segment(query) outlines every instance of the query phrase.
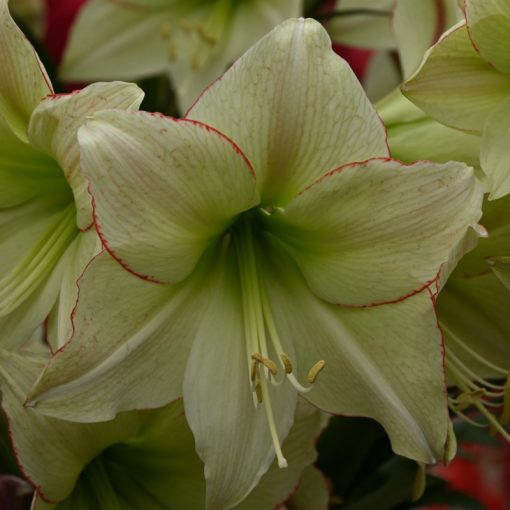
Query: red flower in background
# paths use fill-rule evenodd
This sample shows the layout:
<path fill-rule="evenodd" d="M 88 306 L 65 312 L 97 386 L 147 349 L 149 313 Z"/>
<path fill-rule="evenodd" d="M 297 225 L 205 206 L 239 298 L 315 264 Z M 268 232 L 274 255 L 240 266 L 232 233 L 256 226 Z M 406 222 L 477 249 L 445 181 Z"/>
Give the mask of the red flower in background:
<path fill-rule="evenodd" d="M 348 62 L 359 80 L 362 81 L 365 75 L 369 63 L 374 53 L 374 50 L 357 48 L 338 44 L 333 44 L 333 50 Z"/>
<path fill-rule="evenodd" d="M 87 0 L 46 0 L 46 9 L 47 15 L 46 32 L 44 38 L 44 44 L 48 53 L 56 64 L 60 62 L 65 48 L 71 27 L 81 7 Z"/>
<path fill-rule="evenodd" d="M 462 456 L 458 455 L 448 467 L 437 466 L 432 469 L 432 473 L 448 481 L 452 490 L 464 493 L 481 502 L 487 510 L 510 510 L 510 445 L 503 442 L 498 446 L 490 446 L 478 444 L 462 444 L 459 451 Z M 433 506 L 423 510 L 448 510 L 449 507 L 441 506 Z"/>

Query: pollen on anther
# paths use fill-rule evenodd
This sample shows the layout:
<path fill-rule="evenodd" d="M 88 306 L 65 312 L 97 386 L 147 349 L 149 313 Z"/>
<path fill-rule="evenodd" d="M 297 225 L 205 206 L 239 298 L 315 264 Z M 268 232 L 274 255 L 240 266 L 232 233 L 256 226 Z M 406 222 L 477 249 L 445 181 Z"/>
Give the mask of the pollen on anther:
<path fill-rule="evenodd" d="M 324 360 L 320 360 L 309 370 L 308 375 L 308 383 L 313 384 L 317 378 L 320 372 L 324 369 L 325 365 L 326 364 Z"/>
<path fill-rule="evenodd" d="M 291 374 L 293 371 L 293 366 L 290 359 L 287 354 L 286 354 L 282 352 L 280 355 L 280 357 L 284 366 L 285 370 L 285 371 L 287 374 Z"/>
<path fill-rule="evenodd" d="M 278 371 L 276 364 L 271 360 L 265 357 L 264 357 L 258 353 L 254 353 L 251 357 L 256 362 L 260 363 L 266 367 L 273 375 L 276 375 Z"/>
<path fill-rule="evenodd" d="M 255 387 L 255 391 L 257 398 L 258 403 L 261 404 L 263 401 L 263 397 L 262 388 L 260 384 L 261 383 L 257 383 Z"/>
<path fill-rule="evenodd" d="M 257 370 L 258 362 L 255 360 L 252 361 L 251 372 L 251 381 L 254 382 L 255 382 L 257 375 Z"/>

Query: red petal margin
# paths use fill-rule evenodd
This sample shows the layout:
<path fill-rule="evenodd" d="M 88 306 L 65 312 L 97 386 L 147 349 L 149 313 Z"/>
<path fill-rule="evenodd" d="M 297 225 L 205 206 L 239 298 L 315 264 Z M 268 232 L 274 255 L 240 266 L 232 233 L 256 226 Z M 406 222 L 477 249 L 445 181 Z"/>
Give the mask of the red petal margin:
<path fill-rule="evenodd" d="M 441 272 L 444 264 L 441 264 L 435 276 L 418 288 L 404 295 L 388 300 L 359 305 L 340 303 L 336 303 L 337 306 L 348 308 L 369 308 L 402 302 L 427 289 L 435 301 L 440 289 L 440 282 Z M 390 162 L 395 162 L 402 166 L 404 170 L 413 167 L 418 164 L 423 163 L 438 164 L 431 161 L 425 160 L 419 160 L 410 164 L 406 163 L 394 158 L 388 157 L 375 157 L 359 162 L 355 162 L 344 165 L 334 169 L 328 172 L 315 181 L 298 194 L 298 196 L 302 194 L 324 180 L 333 175 L 344 171 L 345 169 L 359 167 L 373 161 Z"/>
<path fill-rule="evenodd" d="M 140 111 L 128 112 L 129 115 L 144 116 L 151 116 L 161 118 L 173 123 L 189 123 L 199 127 L 209 132 L 214 134 L 231 146 L 235 153 L 241 156 L 254 180 L 256 177 L 252 164 L 238 145 L 229 137 L 217 129 L 209 125 L 199 121 L 185 118 L 178 118 L 170 117 L 160 113 L 149 113 Z M 135 270 L 124 260 L 118 255 L 108 241 L 102 229 L 100 220 L 97 214 L 97 206 L 94 191 L 89 183 L 88 191 L 92 198 L 93 220 L 98 234 L 104 248 L 126 271 L 143 280 L 158 284 L 172 284 L 172 282 L 163 281 L 156 279 L 151 276 L 140 273 Z"/>

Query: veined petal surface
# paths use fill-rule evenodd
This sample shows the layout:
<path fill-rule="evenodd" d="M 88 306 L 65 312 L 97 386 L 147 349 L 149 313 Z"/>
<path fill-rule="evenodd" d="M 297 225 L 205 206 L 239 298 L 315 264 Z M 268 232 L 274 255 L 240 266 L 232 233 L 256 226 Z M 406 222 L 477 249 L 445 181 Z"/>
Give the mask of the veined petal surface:
<path fill-rule="evenodd" d="M 312 465 L 317 456 L 315 442 L 326 422 L 322 413 L 302 399 L 298 399 L 294 423 L 282 447 L 283 453 L 289 464 L 287 468 L 280 469 L 275 461 L 256 487 L 244 501 L 235 507 L 235 510 L 245 510 L 276 509 L 290 495 L 294 496 L 296 488 L 309 487 L 316 482 L 311 480 L 310 471 L 315 469 Z M 299 507 L 299 510 L 326 510 L 327 494 L 324 485 L 324 480 L 320 475 L 326 498 L 319 494 L 315 501 L 317 507 Z"/>
<path fill-rule="evenodd" d="M 339 414 L 365 416 L 375 419 L 385 427 L 396 453 L 422 462 L 433 463 L 443 458 L 448 426 L 447 397 L 443 374 L 442 341 L 431 297 L 426 290 L 399 303 L 369 308 L 343 308 L 324 302 L 311 293 L 295 265 L 286 256 L 274 257 L 272 266 L 267 265 L 265 283 L 275 322 L 285 350 L 294 350 L 296 376 L 305 381 L 312 360 L 324 359 L 326 364 L 314 384 L 313 390 L 305 395 L 310 402 L 328 412 Z"/>
<path fill-rule="evenodd" d="M 71 317 L 78 298 L 78 281 L 88 264 L 102 249 L 101 242 L 94 228 L 83 232 L 79 232 L 64 254 L 55 270 L 59 275 L 58 281 L 59 285 L 58 297 L 51 311 L 48 315 L 46 326 L 47 341 L 53 352 L 57 351 L 71 338 L 73 331 Z"/>
<path fill-rule="evenodd" d="M 129 2 L 123 3 L 100 0 L 90 0 L 81 10 L 72 30 L 59 72 L 61 77 L 68 81 L 86 81 L 116 79 L 127 80 L 134 80 L 150 75 L 157 75 L 165 70 L 168 60 L 168 53 L 161 34 L 163 28 L 172 18 L 173 11 L 169 8 L 169 2 L 162 0 L 141 3 Z M 171 9 L 176 10 L 175 4 Z"/>
<path fill-rule="evenodd" d="M 205 40 L 188 31 L 179 29 L 179 24 L 173 23 L 167 40 L 168 48 L 167 62 L 169 75 L 176 91 L 178 105 L 181 112 L 185 112 L 193 103 L 206 87 L 225 72 L 227 68 L 253 44 L 278 24 L 288 18 L 299 16 L 302 12 L 302 0 L 253 0 L 240 2 L 214 2 L 199 8 L 189 8 L 189 17 L 184 16 L 181 22 L 184 27 L 188 21 L 207 30 L 208 20 L 215 17 L 215 11 L 223 10 L 223 20 L 217 23 L 223 27 L 213 44 Z"/>
<path fill-rule="evenodd" d="M 465 10 L 468 28 L 474 44 L 482 57 L 503 73 L 510 74 L 510 5 L 508 1 L 504 0 L 465 0 Z"/>
<path fill-rule="evenodd" d="M 437 44 L 428 51 L 424 61 L 419 69 L 402 87 L 403 93 L 420 108 L 439 121 L 454 128 L 480 133 L 489 114 L 499 102 L 510 94 L 510 75 L 502 74 L 482 58 L 473 46 L 465 23 L 460 23 L 444 34 Z"/>
<path fill-rule="evenodd" d="M 394 0 L 337 0 L 335 7 L 335 12 L 374 10 L 377 14 L 364 13 L 334 17 L 325 24 L 333 42 L 361 48 L 376 49 L 395 49 L 396 43 L 392 27 L 392 17 L 394 4 Z"/>
<path fill-rule="evenodd" d="M 383 126 L 348 64 L 331 52 L 331 42 L 326 32 L 315 20 L 287 20 L 277 27 L 254 46 L 226 72 L 224 76 L 209 87 L 188 112 L 187 117 L 207 123 L 220 130 L 235 141 L 253 165 L 263 204 L 275 206 L 284 204 L 304 188 L 329 170 L 343 164 L 388 154 Z"/>
<path fill-rule="evenodd" d="M 433 282 L 443 264 L 448 261 L 450 253 L 467 232 L 470 226 L 475 227 L 481 215 L 483 191 L 470 168 L 461 163 L 436 164 L 429 162 L 419 162 L 407 167 L 394 160 L 374 159 L 339 168 L 320 179 L 292 201 L 286 209 L 268 218 L 267 224 L 285 245 L 300 267 L 310 287 L 319 297 L 333 303 L 352 306 L 364 306 L 398 300 L 419 290 Z"/>
<path fill-rule="evenodd" d="M 490 199 L 498 199 L 510 193 L 510 93 L 509 97 L 497 105 L 497 107 L 488 118 L 484 128 L 483 133 L 480 157 L 482 168 L 488 178 L 490 195 Z"/>
<path fill-rule="evenodd" d="M 22 32 L 17 26 L 9 13 L 7 0 L 0 0 L 0 63 L 2 70 L 2 76 L 0 80 L 0 122 L 9 126 L 20 139 L 26 140 L 26 131 L 29 118 L 33 110 L 42 98 L 53 92 L 49 79 L 35 51 Z"/>
<path fill-rule="evenodd" d="M 122 264 L 134 273 L 149 280 L 175 283 L 184 280 L 193 269 L 206 248 L 232 223 L 237 215 L 259 203 L 254 177 L 249 163 L 235 144 L 213 128 L 191 120 L 177 120 L 141 112 L 108 111 L 97 114 L 79 132 L 83 169 L 91 184 L 91 191 L 95 201 L 96 227 L 107 249 Z"/>
<path fill-rule="evenodd" d="M 209 268 L 198 269 L 185 285 L 160 285 L 144 281 L 127 272 L 105 252 L 91 262 L 79 283 L 79 300 L 73 316 L 74 336 L 51 360 L 29 397 L 41 413 L 66 419 L 91 422 L 112 419 L 119 411 L 136 408 L 149 408 L 161 406 L 182 396 L 182 381 L 187 358 L 198 327 L 196 314 L 207 297 L 208 286 L 204 282 Z"/>
<path fill-rule="evenodd" d="M 114 108 L 125 110 L 137 110 L 143 98 L 143 91 L 133 84 L 118 82 L 111 83 L 96 83 L 72 94 L 56 95 L 43 100 L 33 113 L 30 120 L 28 135 L 32 145 L 53 156 L 60 166 L 73 192 L 77 211 L 77 226 L 83 230 L 92 224 L 92 213 L 91 198 L 87 190 L 87 182 L 80 168 L 80 154 L 77 136 L 78 129 L 90 115 L 99 110 Z"/>

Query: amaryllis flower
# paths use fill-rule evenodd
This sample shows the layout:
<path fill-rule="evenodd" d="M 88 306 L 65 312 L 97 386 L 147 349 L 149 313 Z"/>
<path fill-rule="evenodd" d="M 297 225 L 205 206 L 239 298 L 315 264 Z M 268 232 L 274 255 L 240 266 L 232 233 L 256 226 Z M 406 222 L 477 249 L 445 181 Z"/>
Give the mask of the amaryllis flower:
<path fill-rule="evenodd" d="M 178 103 L 182 111 L 187 108 L 204 87 L 221 75 L 230 64 L 261 37 L 286 18 L 300 15 L 302 10 L 302 0 L 205 0 L 125 0 L 121 2 L 113 0 L 92 0 L 83 7 L 73 28 L 60 71 L 63 80 L 84 81 L 111 79 L 121 79 L 134 80 L 163 73 L 169 74 L 175 89 Z"/>
<path fill-rule="evenodd" d="M 328 412 L 369 416 L 384 424 L 396 452 L 426 463 L 451 455 L 442 361 L 442 344 L 433 305 L 434 287 L 441 267 L 480 217 L 482 190 L 471 169 L 461 163 L 437 164 L 422 161 L 409 167 L 389 158 L 383 126 L 347 64 L 332 52 L 328 35 L 316 21 L 303 19 L 286 21 L 258 43 L 202 95 L 183 120 L 142 113 L 111 111 L 95 114 L 79 132 L 83 164 L 94 200 L 96 224 L 107 251 L 93 261 L 80 281 L 80 297 L 74 316 L 74 338 L 54 357 L 28 399 L 45 414 L 83 421 L 104 420 L 125 409 L 159 406 L 183 394 L 186 413 L 208 481 L 207 509 L 230 508 L 243 498 L 268 468 L 276 454 L 280 467 L 288 465 L 280 446 L 291 427 L 298 393 Z"/>
<path fill-rule="evenodd" d="M 37 327 L 51 314 L 48 323 L 50 342 L 55 346 L 69 335 L 69 316 L 76 299 L 76 280 L 86 264 L 101 248 L 92 223 L 92 209 L 85 179 L 80 170 L 77 130 L 86 117 L 101 108 L 137 108 L 144 93 L 134 85 L 122 83 L 95 84 L 77 93 L 68 95 L 55 95 L 47 75 L 33 48 L 11 18 L 5 0 L 0 0 L 0 61 L 2 68 L 0 80 L 0 230 L 0 344 L 5 348 L 13 348 L 26 341 Z"/>
<path fill-rule="evenodd" d="M 482 136 L 481 165 L 486 174 L 491 198 L 499 198 L 510 193 L 510 178 L 508 133 L 510 114 L 510 56 L 505 49 L 510 43 L 510 35 L 508 28 L 510 21 L 510 3 L 499 0 L 465 0 L 465 10 L 466 20 L 448 31 L 429 52 L 421 67 L 403 86 L 402 90 L 413 102 L 437 120 L 451 127 Z"/>
<path fill-rule="evenodd" d="M 46 353 L 23 352 L 23 356 L 0 349 L 0 386 L 3 396 L 2 405 L 10 424 L 10 435 L 18 462 L 24 474 L 36 489 L 33 510 L 92 510 L 107 508 L 166 510 L 172 508 L 191 510 L 204 510 L 205 484 L 202 463 L 195 452 L 193 437 L 184 415 L 182 401 L 178 400 L 159 410 L 123 413 L 114 420 L 103 423 L 89 424 L 75 423 L 46 417 L 23 406 L 24 396 L 37 377 L 47 359 Z M 302 401 L 296 411 L 295 422 L 282 447 L 292 464 L 291 469 L 280 470 L 275 462 L 261 482 L 235 510 L 270 510 L 277 507 L 294 492 L 305 469 L 311 466 L 317 455 L 314 446 L 315 440 L 326 421 L 319 411 Z M 316 495 L 302 510 L 327 510 L 327 496 L 323 481 L 312 471 L 307 470 L 302 497 Z"/>

